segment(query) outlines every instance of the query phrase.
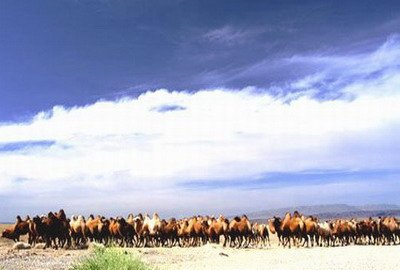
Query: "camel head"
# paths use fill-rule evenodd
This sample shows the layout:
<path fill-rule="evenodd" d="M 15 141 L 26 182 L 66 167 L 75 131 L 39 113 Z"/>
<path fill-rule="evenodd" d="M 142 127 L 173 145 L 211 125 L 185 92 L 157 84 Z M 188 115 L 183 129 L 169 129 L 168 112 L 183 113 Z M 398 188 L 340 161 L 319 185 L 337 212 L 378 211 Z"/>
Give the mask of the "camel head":
<path fill-rule="evenodd" d="M 20 216 L 18 215 L 16 218 L 16 223 L 18 223 L 22 222 L 22 220 Z"/>
<path fill-rule="evenodd" d="M 61 219 L 66 219 L 66 215 L 64 210 L 62 209 L 60 209 L 58 213 L 58 217 Z"/>
<path fill-rule="evenodd" d="M 8 235 L 8 230 L 6 229 L 4 230 L 3 231 L 1 237 L 6 238 Z"/>

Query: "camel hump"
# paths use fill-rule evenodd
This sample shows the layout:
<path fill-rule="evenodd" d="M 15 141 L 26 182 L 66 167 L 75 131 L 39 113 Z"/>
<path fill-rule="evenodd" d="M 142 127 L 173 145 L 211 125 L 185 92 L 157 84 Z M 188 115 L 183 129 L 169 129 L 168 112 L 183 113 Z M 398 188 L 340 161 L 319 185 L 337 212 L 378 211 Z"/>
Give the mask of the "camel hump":
<path fill-rule="evenodd" d="M 291 213 L 290 212 L 286 212 L 284 219 L 291 219 Z"/>

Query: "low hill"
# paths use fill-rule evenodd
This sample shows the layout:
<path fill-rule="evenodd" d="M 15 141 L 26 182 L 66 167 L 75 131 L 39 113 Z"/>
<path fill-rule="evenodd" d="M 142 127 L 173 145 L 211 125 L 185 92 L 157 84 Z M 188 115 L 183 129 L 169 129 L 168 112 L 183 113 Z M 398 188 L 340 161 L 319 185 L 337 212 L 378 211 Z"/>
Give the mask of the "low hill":
<path fill-rule="evenodd" d="M 400 216 L 400 206 L 396 205 L 388 204 L 380 204 L 366 205 L 356 206 L 344 204 L 328 204 L 324 205 L 301 206 L 271 209 L 249 213 L 248 215 L 249 219 L 254 220 L 264 220 L 270 218 L 274 216 L 283 216 L 287 211 L 292 213 L 296 210 L 305 215 L 313 215 L 317 216 L 322 219 L 345 218 L 354 218 L 386 216 Z"/>

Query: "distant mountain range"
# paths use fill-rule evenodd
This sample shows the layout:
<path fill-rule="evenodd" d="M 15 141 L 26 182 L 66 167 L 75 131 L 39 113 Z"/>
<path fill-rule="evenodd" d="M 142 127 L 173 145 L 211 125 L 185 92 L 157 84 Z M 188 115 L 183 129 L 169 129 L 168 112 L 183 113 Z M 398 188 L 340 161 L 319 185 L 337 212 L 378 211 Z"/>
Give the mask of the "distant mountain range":
<path fill-rule="evenodd" d="M 400 216 L 400 206 L 391 204 L 376 204 L 356 206 L 344 204 L 325 204 L 327 205 L 322 205 L 302 206 L 281 208 L 264 210 L 250 213 L 247 215 L 249 219 L 254 220 L 264 220 L 270 218 L 274 216 L 278 216 L 282 217 L 287 211 L 292 213 L 296 210 L 305 215 L 313 215 L 317 216 L 321 219 L 346 218 L 358 218 L 365 217 L 392 216 Z"/>

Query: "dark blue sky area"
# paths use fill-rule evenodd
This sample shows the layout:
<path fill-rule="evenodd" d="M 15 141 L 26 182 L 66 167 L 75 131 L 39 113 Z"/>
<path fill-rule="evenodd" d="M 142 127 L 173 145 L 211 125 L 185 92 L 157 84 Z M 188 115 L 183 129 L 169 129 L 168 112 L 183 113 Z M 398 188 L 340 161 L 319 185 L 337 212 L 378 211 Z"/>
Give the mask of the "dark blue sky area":
<path fill-rule="evenodd" d="M 283 59 L 296 55 L 334 53 L 343 54 L 373 50 L 390 35 L 400 29 L 400 1 L 290 1 L 53 1 L 16 1 L 0 0 L 0 122 L 23 120 L 42 110 L 46 110 L 56 105 L 70 106 L 91 103 L 99 99 L 113 99 L 123 96 L 135 96 L 150 89 L 163 88 L 194 91 L 204 88 L 219 87 L 239 88 L 251 85 L 264 88 L 291 81 L 311 71 L 299 66 L 288 65 Z"/>

